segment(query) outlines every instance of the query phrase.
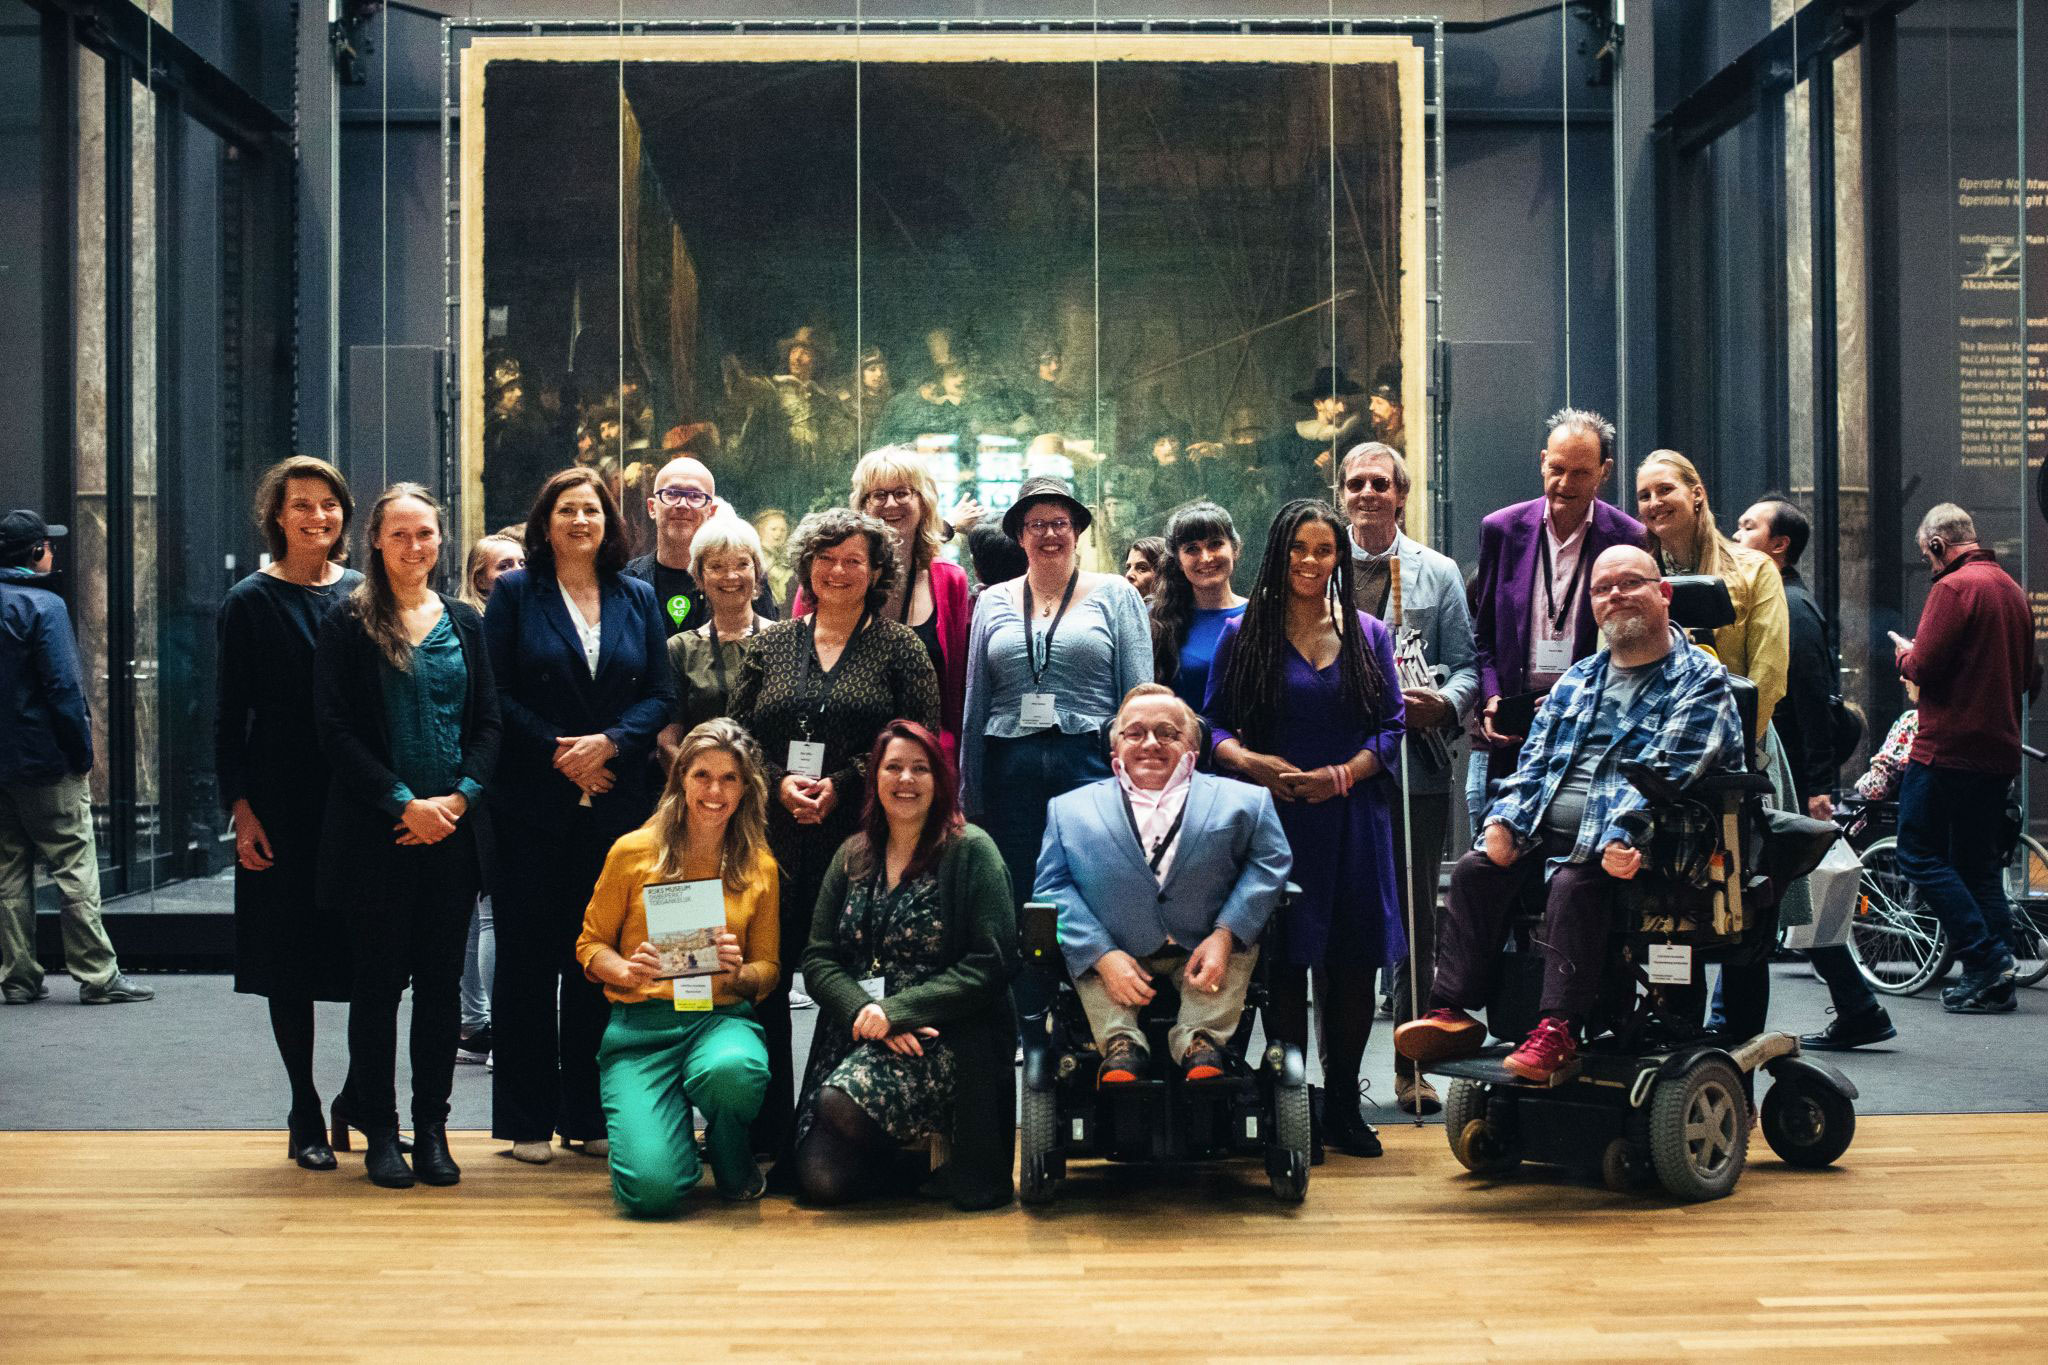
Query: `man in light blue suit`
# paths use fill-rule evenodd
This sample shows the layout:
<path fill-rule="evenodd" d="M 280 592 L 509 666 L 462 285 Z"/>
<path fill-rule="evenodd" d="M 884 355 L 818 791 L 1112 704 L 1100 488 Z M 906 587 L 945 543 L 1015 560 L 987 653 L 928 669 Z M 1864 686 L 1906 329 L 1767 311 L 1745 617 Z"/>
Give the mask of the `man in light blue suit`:
<path fill-rule="evenodd" d="M 1036 872 L 1034 898 L 1057 905 L 1060 946 L 1103 1057 L 1097 1081 L 1102 1087 L 1135 1083 L 1150 1076 L 1150 1059 L 1137 1014 L 1155 997 L 1154 978 L 1179 976 L 1180 1006 L 1167 1043 L 1187 1082 L 1202 1083 L 1227 1076 L 1224 1042 L 1236 1028 L 1257 957 L 1256 941 L 1281 897 L 1292 858 L 1270 794 L 1265 789 L 1193 771 L 1200 723 L 1168 687 L 1148 682 L 1127 693 L 1112 728 L 1113 776 L 1059 796 L 1052 802 Z"/>

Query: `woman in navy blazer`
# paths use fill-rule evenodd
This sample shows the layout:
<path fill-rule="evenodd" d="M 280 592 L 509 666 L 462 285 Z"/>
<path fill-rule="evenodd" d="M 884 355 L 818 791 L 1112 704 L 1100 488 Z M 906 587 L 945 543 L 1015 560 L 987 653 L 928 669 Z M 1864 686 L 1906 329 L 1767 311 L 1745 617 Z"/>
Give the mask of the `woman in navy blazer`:
<path fill-rule="evenodd" d="M 501 706 L 504 734 L 493 802 L 500 828 L 494 885 L 498 943 L 494 1000 L 495 1069 L 493 1131 L 522 1161 L 547 1162 L 555 1132 L 594 1158 L 608 1153 L 595 1058 L 609 1012 L 601 988 L 586 978 L 572 955 L 586 906 L 612 842 L 647 819 L 658 791 L 652 744 L 675 705 L 664 626 L 651 586 L 621 573 L 627 561 L 625 530 L 614 499 L 592 470 L 570 467 L 547 480 L 524 530 L 528 566 L 499 578 L 486 612 L 485 633 Z"/>

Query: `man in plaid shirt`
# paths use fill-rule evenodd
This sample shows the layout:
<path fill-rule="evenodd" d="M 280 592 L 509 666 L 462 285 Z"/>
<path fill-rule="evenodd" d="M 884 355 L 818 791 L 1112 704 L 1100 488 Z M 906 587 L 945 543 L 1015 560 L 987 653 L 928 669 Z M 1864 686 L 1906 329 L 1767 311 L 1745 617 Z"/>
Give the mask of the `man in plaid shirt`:
<path fill-rule="evenodd" d="M 1544 1082 L 1574 1064 L 1578 1029 L 1597 1000 L 1614 893 L 1643 865 L 1640 847 L 1650 825 L 1647 801 L 1623 775 L 1624 764 L 1641 763 L 1681 788 L 1740 760 L 1745 742 L 1724 667 L 1669 624 L 1669 589 L 1649 554 L 1622 545 L 1603 552 L 1592 569 L 1591 605 L 1608 647 L 1573 665 L 1546 697 L 1513 773 L 1485 817 L 1481 844 L 1456 864 L 1439 933 L 1437 974 L 1429 1012 L 1395 1032 L 1400 1053 L 1426 1065 L 1472 1054 L 1482 1046 L 1486 1029 L 1466 1011 L 1486 1003 L 1512 910 L 1529 881 L 1551 868 L 1540 943 L 1545 957 L 1540 1023 L 1503 1065 L 1523 1078 Z"/>

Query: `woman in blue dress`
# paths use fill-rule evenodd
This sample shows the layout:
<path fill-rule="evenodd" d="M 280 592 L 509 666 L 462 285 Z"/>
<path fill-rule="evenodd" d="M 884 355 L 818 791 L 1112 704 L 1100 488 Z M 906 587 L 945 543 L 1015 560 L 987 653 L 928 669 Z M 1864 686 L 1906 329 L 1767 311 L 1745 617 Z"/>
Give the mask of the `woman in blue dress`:
<path fill-rule="evenodd" d="M 1169 517 L 1164 538 L 1167 552 L 1162 558 L 1152 602 L 1154 679 L 1172 688 L 1185 703 L 1199 710 L 1203 705 L 1216 646 L 1225 625 L 1243 615 L 1247 601 L 1234 592 L 1233 578 L 1241 543 L 1228 510 L 1206 500 L 1186 505 Z"/>
<path fill-rule="evenodd" d="M 1406 946 L 1399 919 L 1392 835 L 1403 713 L 1390 634 L 1379 621 L 1353 609 L 1345 524 L 1327 504 L 1303 498 L 1284 506 L 1275 521 L 1246 613 L 1222 628 L 1203 708 L 1213 728 L 1218 767 L 1272 791 L 1294 855 L 1294 879 L 1302 891 L 1268 929 L 1269 1036 L 1307 1047 L 1307 974 L 1317 971 L 1326 1059 L 1322 1139 L 1355 1156 L 1379 1156 L 1379 1139 L 1359 1110 L 1359 1066 L 1375 1014 L 1374 973 L 1404 957 Z"/>

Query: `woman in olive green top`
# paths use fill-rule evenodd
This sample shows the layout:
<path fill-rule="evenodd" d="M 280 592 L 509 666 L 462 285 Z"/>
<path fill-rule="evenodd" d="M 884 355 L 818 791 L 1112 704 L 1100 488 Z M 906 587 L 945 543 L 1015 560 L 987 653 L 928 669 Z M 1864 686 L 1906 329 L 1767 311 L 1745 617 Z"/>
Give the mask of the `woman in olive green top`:
<path fill-rule="evenodd" d="M 958 816 L 954 771 L 932 731 L 900 718 L 882 727 L 869 760 L 870 791 L 859 832 L 843 843 L 827 870 L 801 967 L 820 1009 L 798 1119 L 797 1181 L 807 1202 L 841 1205 L 879 1187 L 909 1188 L 925 1177 L 921 1161 L 903 1169 L 904 1145 L 941 1135 L 951 1140 L 951 1158 L 932 1183 L 964 1210 L 1008 1203 L 1016 1108 L 1011 1063 L 1015 1024 L 1008 993 L 1016 929 L 1008 875 L 991 838 Z"/>
<path fill-rule="evenodd" d="M 754 612 L 754 602 L 765 571 L 764 553 L 754 528 L 724 508 L 698 528 L 692 542 L 690 575 L 703 589 L 712 618 L 696 628 L 679 632 L 668 641 L 668 657 L 676 679 L 677 703 L 673 722 L 656 738 L 663 765 L 671 765 L 682 737 L 704 721 L 727 714 L 730 686 L 738 677 L 744 642 L 775 622 Z"/>

